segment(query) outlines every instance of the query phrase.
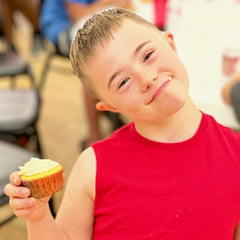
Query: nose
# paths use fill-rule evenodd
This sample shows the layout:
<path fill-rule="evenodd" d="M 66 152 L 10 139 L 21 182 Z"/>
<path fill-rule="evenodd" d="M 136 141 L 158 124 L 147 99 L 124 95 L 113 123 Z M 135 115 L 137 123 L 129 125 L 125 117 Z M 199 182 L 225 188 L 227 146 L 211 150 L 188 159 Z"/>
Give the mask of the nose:
<path fill-rule="evenodd" d="M 141 76 L 139 81 L 140 89 L 143 92 L 145 92 L 149 90 L 156 81 L 157 77 L 157 75 L 149 72 Z"/>

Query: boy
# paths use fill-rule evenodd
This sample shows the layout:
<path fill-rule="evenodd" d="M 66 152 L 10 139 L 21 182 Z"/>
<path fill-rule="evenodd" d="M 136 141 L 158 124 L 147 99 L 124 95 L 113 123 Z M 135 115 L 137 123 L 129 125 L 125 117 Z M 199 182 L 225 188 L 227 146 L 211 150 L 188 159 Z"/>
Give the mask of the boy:
<path fill-rule="evenodd" d="M 30 198 L 28 189 L 19 187 L 20 181 L 15 172 L 10 177 L 11 183 L 5 187 L 6 194 L 11 197 L 10 203 L 17 216 L 24 216 L 27 220 L 30 239 L 55 239 L 134 240 L 162 239 L 175 240 L 209 239 L 228 240 L 233 239 L 234 230 L 240 218 L 240 183 L 239 179 L 240 167 L 240 135 L 216 123 L 213 118 L 199 111 L 188 96 L 188 75 L 186 69 L 177 56 L 173 35 L 168 32 L 162 33 L 154 26 L 131 12 L 121 9 L 113 9 L 92 17 L 77 33 L 71 48 L 71 59 L 73 68 L 88 90 L 98 97 L 97 109 L 101 111 L 107 110 L 126 114 L 134 121 L 115 132 L 109 138 L 96 143 L 82 153 L 76 163 L 69 178 L 64 197 L 56 219 L 52 218 L 47 203 L 49 198 L 37 200 Z"/>

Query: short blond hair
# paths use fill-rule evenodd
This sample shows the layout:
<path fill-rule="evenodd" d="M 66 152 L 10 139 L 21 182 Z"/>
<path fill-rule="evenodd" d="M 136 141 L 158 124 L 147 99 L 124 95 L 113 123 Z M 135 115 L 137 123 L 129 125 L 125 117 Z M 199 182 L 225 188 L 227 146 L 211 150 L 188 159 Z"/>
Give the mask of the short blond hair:
<path fill-rule="evenodd" d="M 97 97 L 96 92 L 91 85 L 90 81 L 84 72 L 84 70 L 87 66 L 86 67 L 86 63 L 89 57 L 94 54 L 95 47 L 100 44 L 101 46 L 104 42 L 113 38 L 112 32 L 116 31 L 120 29 L 124 20 L 129 19 L 137 23 L 147 25 L 158 30 L 158 28 L 153 24 L 149 22 L 132 11 L 120 8 L 114 8 L 95 14 L 85 22 L 84 26 L 76 32 L 76 34 L 71 46 L 70 53 L 70 59 L 74 74 L 81 80 L 83 84 L 87 89 L 93 96 Z"/>

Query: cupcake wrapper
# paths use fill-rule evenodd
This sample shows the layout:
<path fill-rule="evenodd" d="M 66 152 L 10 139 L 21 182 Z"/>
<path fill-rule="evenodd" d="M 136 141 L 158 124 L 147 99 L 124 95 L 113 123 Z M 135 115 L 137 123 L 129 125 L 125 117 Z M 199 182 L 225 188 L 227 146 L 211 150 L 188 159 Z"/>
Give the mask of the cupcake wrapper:
<path fill-rule="evenodd" d="M 22 185 L 25 187 L 29 188 L 30 192 L 30 197 L 39 198 L 41 198 L 49 196 L 59 191 L 63 188 L 63 178 L 62 173 L 63 175 L 63 170 L 53 174 L 39 179 L 31 180 L 22 180 Z"/>

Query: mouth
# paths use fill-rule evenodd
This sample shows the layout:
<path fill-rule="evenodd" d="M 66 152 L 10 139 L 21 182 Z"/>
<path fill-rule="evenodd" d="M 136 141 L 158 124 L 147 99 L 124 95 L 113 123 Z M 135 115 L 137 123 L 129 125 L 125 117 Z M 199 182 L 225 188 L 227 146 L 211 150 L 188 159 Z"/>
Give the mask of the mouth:
<path fill-rule="evenodd" d="M 155 99 L 159 97 L 160 94 L 161 96 L 161 94 L 164 90 L 169 84 L 172 79 L 172 76 L 170 76 L 168 80 L 163 83 L 156 91 L 152 98 L 151 99 L 148 103 L 149 104 L 155 100 Z"/>

